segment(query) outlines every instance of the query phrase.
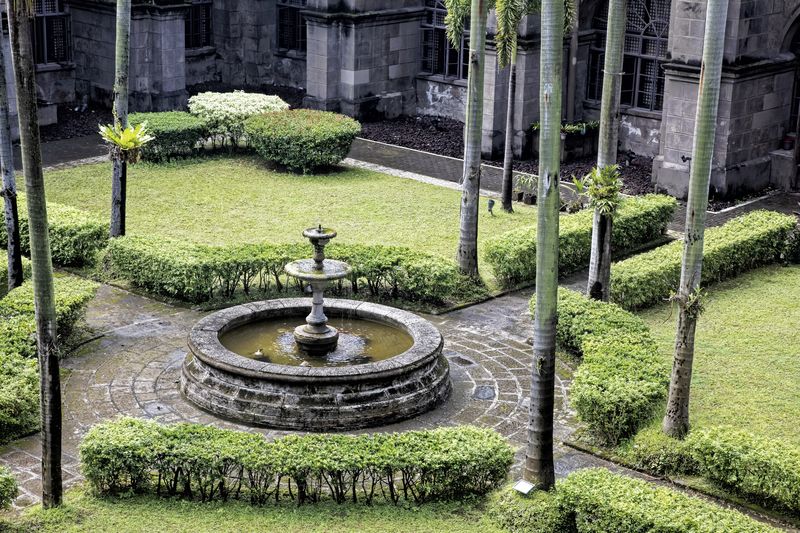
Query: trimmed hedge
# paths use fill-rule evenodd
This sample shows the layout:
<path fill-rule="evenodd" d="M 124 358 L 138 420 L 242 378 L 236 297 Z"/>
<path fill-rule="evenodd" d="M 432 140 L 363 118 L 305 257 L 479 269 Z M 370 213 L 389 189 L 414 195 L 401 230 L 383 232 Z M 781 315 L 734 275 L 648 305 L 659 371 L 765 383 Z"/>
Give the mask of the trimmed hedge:
<path fill-rule="evenodd" d="M 0 299 L 8 292 L 8 257 L 5 249 L 0 248 Z M 23 279 L 29 279 L 31 274 L 31 265 L 30 260 L 23 256 L 22 258 L 23 274 Z"/>
<path fill-rule="evenodd" d="M 334 435 L 292 435 L 269 441 L 260 434 L 219 429 L 212 426 L 184 423 L 164 426 L 151 421 L 124 418 L 94 426 L 80 445 L 82 471 L 94 489 L 101 494 L 154 491 L 163 496 L 180 495 L 207 501 L 241 498 L 256 504 L 276 503 L 287 497 L 299 504 L 319 501 L 324 495 L 342 504 L 347 501 L 371 503 L 376 496 L 395 503 L 402 499 L 419 503 L 437 500 L 459 499 L 469 495 L 485 494 L 505 480 L 513 460 L 513 449 L 493 430 L 466 426 L 391 434 Z"/>
<path fill-rule="evenodd" d="M 582 362 L 575 375 L 571 389 L 571 400 L 581 418 L 595 437 L 606 444 L 614 444 L 632 435 L 651 418 L 666 396 L 669 377 L 669 369 L 658 353 L 657 346 L 644 321 L 614 304 L 591 300 L 574 291 L 560 288 L 558 298 L 557 340 L 564 348 L 582 356 Z M 533 298 L 530 305 L 532 313 L 535 302 Z"/>
<path fill-rule="evenodd" d="M 209 129 L 204 119 L 186 112 L 176 111 L 156 112 L 134 113 L 128 116 L 129 123 L 134 126 L 146 122 L 149 132 L 155 137 L 141 149 L 142 158 L 147 161 L 159 162 L 175 158 L 193 155 L 198 147 L 210 136 Z"/>
<path fill-rule="evenodd" d="M 336 113 L 304 109 L 297 109 L 259 115 L 252 117 L 245 122 L 245 132 L 249 142 L 262 159 L 280 164 L 291 170 L 306 173 L 313 171 L 317 168 L 337 164 L 346 157 L 355 138 L 361 131 L 361 125 L 352 118 Z"/>
<path fill-rule="evenodd" d="M 34 308 L 31 281 L 15 289 L 0 301 L 0 444 L 35 431 L 39 425 L 39 379 L 37 370 Z M 98 284 L 78 278 L 70 277 L 55 277 L 56 308 L 59 336 L 63 339 L 71 333 L 76 323 L 81 317 L 85 306 L 94 295 Z"/>
<path fill-rule="evenodd" d="M 704 253 L 701 285 L 705 287 L 715 282 L 730 278 L 755 267 L 778 261 L 791 252 L 792 240 L 796 225 L 795 217 L 769 211 L 756 211 L 731 220 L 722 226 L 705 229 Z M 611 300 L 630 309 L 642 308 L 668 299 L 676 290 L 680 281 L 683 244 L 682 239 L 625 260 L 612 264 L 610 294 Z"/>
<path fill-rule="evenodd" d="M 65 266 L 81 266 L 93 264 L 98 251 L 104 248 L 109 238 L 109 222 L 85 211 L 69 206 L 48 202 L 47 207 L 52 259 L 55 264 Z M 21 243 L 23 254 L 30 255 L 29 236 L 26 204 L 24 195 L 18 195 Z M 0 224 L 0 248 L 5 248 L 7 244 L 7 236 L 4 224 Z"/>
<path fill-rule="evenodd" d="M 613 473 L 605 469 L 595 468 L 577 471 L 557 483 L 555 492 L 539 493 L 529 497 L 521 496 L 512 489 L 503 490 L 490 504 L 489 515 L 499 526 L 516 533 L 572 532 L 585 533 L 633 533 L 648 532 L 703 533 L 734 531 L 738 533 L 772 532 L 779 530 L 758 522 L 737 511 L 728 509 L 669 488 L 655 486 L 645 481 Z"/>
<path fill-rule="evenodd" d="M 700 471 L 704 476 L 720 485 L 749 499 L 788 510 L 795 513 L 800 513 L 800 448 L 778 441 L 760 437 L 748 432 L 728 427 L 716 427 L 692 431 L 686 440 Z"/>
<path fill-rule="evenodd" d="M 11 503 L 18 494 L 18 487 L 15 479 L 8 468 L 0 465 L 0 509 L 6 509 L 10 507 Z"/>
<path fill-rule="evenodd" d="M 676 205 L 675 198 L 662 195 L 647 195 L 642 197 L 624 198 L 616 214 L 612 230 L 612 249 L 617 253 L 633 250 L 662 236 L 672 218 Z M 484 258 L 491 265 L 496 276 L 504 286 L 512 286 L 525 282 L 535 282 L 536 266 L 536 225 L 530 227 L 515 229 L 489 241 L 485 246 Z M 560 216 L 559 241 L 559 274 L 563 275 L 587 267 L 590 258 L 591 250 L 592 210 L 583 210 L 578 213 Z"/>
<path fill-rule="evenodd" d="M 196 303 L 216 298 L 231 298 L 239 291 L 248 296 L 257 293 L 262 295 L 300 288 L 299 283 L 285 275 L 284 266 L 291 261 L 309 257 L 308 245 L 292 244 L 274 244 L 212 246 L 151 237 L 124 237 L 110 241 L 103 261 L 106 272 L 111 276 L 126 280 L 152 293 Z M 485 294 L 487 289 L 478 282 L 460 274 L 455 264 L 440 257 L 399 247 L 334 244 L 326 249 L 328 257 L 348 262 L 354 270 L 348 284 L 342 283 L 331 288 L 331 293 L 363 295 L 379 299 L 400 299 L 408 301 L 440 304 Z"/>

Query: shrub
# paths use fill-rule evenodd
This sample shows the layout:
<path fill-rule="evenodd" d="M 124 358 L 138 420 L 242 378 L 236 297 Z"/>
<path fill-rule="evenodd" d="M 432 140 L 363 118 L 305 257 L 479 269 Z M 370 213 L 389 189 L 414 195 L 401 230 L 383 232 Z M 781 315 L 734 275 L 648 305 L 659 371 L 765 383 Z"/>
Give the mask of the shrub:
<path fill-rule="evenodd" d="M 594 436 L 606 444 L 614 444 L 633 434 L 646 422 L 651 419 L 654 411 L 665 397 L 670 372 L 659 355 L 656 344 L 642 320 L 614 304 L 591 300 L 574 291 L 559 288 L 557 339 L 563 347 L 582 356 L 582 362 L 574 378 L 571 390 L 571 399 L 580 417 L 587 425 Z M 531 311 L 536 300 L 531 300 Z"/>
<path fill-rule="evenodd" d="M 128 280 L 135 285 L 153 293 L 197 303 L 214 298 L 231 298 L 239 291 L 249 296 L 256 292 L 261 295 L 299 288 L 299 284 L 284 274 L 286 263 L 310 256 L 309 246 L 290 244 L 212 246 L 148 237 L 123 237 L 110 242 L 104 258 L 104 266 L 109 275 Z M 459 273 L 455 264 L 440 257 L 397 247 L 336 244 L 327 248 L 328 257 L 348 261 L 354 270 L 348 287 L 343 283 L 331 288 L 333 293 L 348 293 L 381 299 L 398 299 L 436 304 L 457 301 L 486 292 L 485 287 Z"/>
<path fill-rule="evenodd" d="M 291 170 L 307 173 L 321 167 L 337 164 L 346 157 L 355 138 L 361 131 L 361 125 L 352 118 L 335 113 L 302 109 L 256 115 L 245 122 L 245 130 L 250 144 L 263 159 L 280 164 Z"/>
<path fill-rule="evenodd" d="M 154 490 L 159 494 L 167 496 L 179 494 L 205 501 L 244 498 L 255 504 L 277 502 L 288 494 L 299 504 L 318 501 L 325 495 L 340 503 L 350 500 L 370 503 L 378 493 L 395 503 L 402 499 L 418 502 L 460 498 L 474 494 L 485 494 L 505 479 L 513 459 L 513 450 L 495 431 L 466 426 L 396 434 L 326 435 L 290 435 L 271 442 L 260 435 L 195 424 L 160 425 L 154 422 L 124 418 L 92 427 L 80 446 L 82 471 L 95 490 L 101 493 Z"/>
<path fill-rule="evenodd" d="M 558 493 L 564 503 L 574 514 L 576 530 L 582 533 L 602 533 L 613 531 L 620 533 L 648 531 L 671 532 L 702 532 L 735 531 L 739 533 L 777 531 L 742 514 L 668 488 L 655 486 L 645 481 L 616 474 L 604 469 L 587 469 L 572 474 L 558 486 Z"/>
<path fill-rule="evenodd" d="M 150 134 L 155 137 L 141 149 L 141 155 L 144 160 L 157 162 L 192 155 L 198 146 L 209 137 L 208 128 L 204 119 L 186 112 L 172 111 L 168 112 L 134 113 L 129 116 L 129 124 L 134 125 L 146 123 Z"/>
<path fill-rule="evenodd" d="M 675 198 L 661 195 L 649 195 L 641 197 L 623 199 L 615 216 L 612 231 L 612 250 L 617 253 L 631 251 L 662 236 L 673 215 L 676 204 Z M 484 256 L 501 283 L 506 286 L 535 281 L 536 265 L 536 226 L 513 230 L 489 241 L 486 245 Z M 586 210 L 560 217 L 559 240 L 559 273 L 563 275 L 587 267 L 591 253 L 592 211 Z"/>
<path fill-rule="evenodd" d="M 191 97 L 188 102 L 189 112 L 205 121 L 211 135 L 220 136 L 225 140 L 230 139 L 234 147 L 238 144 L 245 131 L 244 123 L 249 117 L 269 112 L 287 110 L 290 106 L 278 97 L 255 93 L 248 93 L 241 91 L 235 91 L 227 93 L 205 92 Z"/>
<path fill-rule="evenodd" d="M 52 259 L 55 264 L 66 266 L 80 266 L 89 265 L 94 262 L 97 252 L 105 246 L 108 240 L 109 228 L 109 223 L 92 214 L 72 207 L 48 202 L 47 206 Z M 30 255 L 27 213 L 24 195 L 18 195 L 20 211 L 20 230 L 23 254 Z M 5 224 L 0 224 L 0 247 L 7 247 L 7 238 Z"/>
<path fill-rule="evenodd" d="M 0 273 L 0 299 L 7 293 L 8 287 L 8 257 L 4 250 L 0 249 Z M 22 257 L 23 275 L 23 279 L 29 279 L 31 274 L 31 263 L 26 257 Z"/>
<path fill-rule="evenodd" d="M 34 308 L 31 282 L 27 282 L 0 300 L 0 444 L 35 431 L 39 424 L 39 379 L 37 370 Z M 59 335 L 63 338 L 68 336 L 81 316 L 86 303 L 93 297 L 97 285 L 92 282 L 72 277 L 57 277 L 55 281 L 56 309 Z"/>
<path fill-rule="evenodd" d="M 687 440 L 680 440 L 669 437 L 662 432 L 659 425 L 639 431 L 629 442 L 624 445 L 623 452 L 636 468 L 661 476 L 677 474 L 695 474 L 698 470 L 698 465 L 693 456 Z"/>
<path fill-rule="evenodd" d="M 97 283 L 80 278 L 69 276 L 59 276 L 54 278 L 54 285 L 56 297 L 56 309 L 58 332 L 60 337 L 65 338 L 73 329 L 75 325 L 82 317 L 86 306 L 93 297 L 97 288 Z M 5 318 L 20 316 L 34 316 L 34 302 L 33 283 L 29 281 L 8 293 L 0 302 L 0 317 Z"/>
<path fill-rule="evenodd" d="M 18 487 L 15 479 L 8 468 L 0 466 L 0 509 L 4 509 L 8 508 L 13 500 L 18 494 Z"/>
<path fill-rule="evenodd" d="M 728 427 L 716 427 L 692 431 L 687 439 L 687 443 L 703 475 L 722 486 L 750 499 L 770 505 L 775 505 L 795 513 L 800 512 L 800 448 L 778 441 L 760 437 L 748 432 Z"/>
<path fill-rule="evenodd" d="M 554 491 L 548 492 L 536 491 L 527 496 L 523 496 L 512 488 L 508 487 L 496 493 L 489 501 L 486 512 L 490 520 L 504 530 L 513 533 L 571 533 L 576 531 L 573 516 L 570 509 L 563 505 L 562 499 L 558 493 Z"/>
<path fill-rule="evenodd" d="M 705 233 L 702 278 L 701 284 L 705 286 L 732 277 L 752 268 L 781 260 L 786 253 L 796 225 L 794 217 L 767 211 L 756 211 L 734 219 L 720 227 L 708 228 Z M 616 263 L 612 267 L 610 293 L 612 301 L 631 309 L 646 307 L 667 299 L 677 288 L 680 281 L 683 241 L 676 241 L 666 245 Z"/>

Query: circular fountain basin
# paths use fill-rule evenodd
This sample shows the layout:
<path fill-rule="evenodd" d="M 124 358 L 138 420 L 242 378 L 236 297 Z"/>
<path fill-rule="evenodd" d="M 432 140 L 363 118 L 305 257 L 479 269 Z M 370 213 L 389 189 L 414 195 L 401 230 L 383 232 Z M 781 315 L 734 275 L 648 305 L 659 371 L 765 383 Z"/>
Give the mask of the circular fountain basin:
<path fill-rule="evenodd" d="M 214 313 L 196 324 L 189 336 L 190 354 L 184 362 L 180 388 L 188 399 L 203 409 L 224 417 L 256 425 L 295 430 L 318 431 L 349 430 L 386 424 L 410 418 L 432 409 L 448 398 L 451 388 L 448 362 L 442 354 L 443 339 L 438 330 L 428 321 L 409 312 L 373 303 L 337 299 L 325 300 L 325 311 L 333 323 L 341 323 L 361 347 L 349 353 L 331 353 L 311 363 L 306 354 L 288 353 L 280 347 L 254 347 L 241 339 L 251 340 L 259 325 L 272 327 L 279 345 L 286 332 L 276 334 L 283 324 L 301 323 L 311 307 L 311 298 L 273 300 L 237 306 Z M 368 342 L 355 331 L 348 331 L 352 326 L 373 327 L 374 338 L 385 341 L 381 328 L 388 328 L 396 340 L 383 343 L 381 358 L 366 354 L 363 349 Z M 352 349 L 343 342 L 342 351 Z M 264 355 L 253 355 L 260 348 Z M 230 347 L 246 355 L 237 354 Z"/>

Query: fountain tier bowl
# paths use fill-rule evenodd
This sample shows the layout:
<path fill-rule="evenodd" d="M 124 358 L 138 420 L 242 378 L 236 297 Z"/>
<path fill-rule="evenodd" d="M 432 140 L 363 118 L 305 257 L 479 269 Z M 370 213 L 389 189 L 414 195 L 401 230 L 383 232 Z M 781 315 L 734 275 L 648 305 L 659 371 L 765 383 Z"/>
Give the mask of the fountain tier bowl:
<path fill-rule="evenodd" d="M 448 362 L 442 354 L 443 339 L 438 330 L 428 321 L 409 312 L 373 303 L 337 299 L 325 300 L 325 311 L 330 317 L 369 320 L 400 329 L 409 335 L 413 342 L 410 349 L 386 360 L 348 366 L 322 367 L 280 365 L 241 356 L 227 349 L 219 339 L 227 333 L 248 324 L 272 319 L 304 317 L 311 306 L 311 298 L 273 300 L 237 306 L 214 313 L 196 324 L 189 336 L 190 354 L 184 362 L 180 389 L 188 399 L 203 409 L 227 418 L 251 424 L 276 428 L 312 431 L 348 430 L 382 425 L 410 418 L 432 409 L 448 398 L 451 388 Z"/>

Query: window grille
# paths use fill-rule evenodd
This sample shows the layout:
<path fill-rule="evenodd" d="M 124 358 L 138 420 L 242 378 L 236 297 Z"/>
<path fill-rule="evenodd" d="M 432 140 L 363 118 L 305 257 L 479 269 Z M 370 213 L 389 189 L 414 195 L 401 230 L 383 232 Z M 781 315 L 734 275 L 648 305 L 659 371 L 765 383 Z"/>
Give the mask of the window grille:
<path fill-rule="evenodd" d="M 621 95 L 621 104 L 641 109 L 655 111 L 663 109 L 664 79 L 664 71 L 662 66 L 667 54 L 670 7 L 670 0 L 636 0 L 629 2 L 624 43 L 623 72 Z M 590 49 L 587 96 L 591 100 L 601 100 L 604 61 L 605 33 L 607 22 L 607 2 L 594 20 L 595 38 Z"/>
<path fill-rule="evenodd" d="M 193 49 L 207 47 L 212 45 L 212 2 L 209 0 L 200 0 L 192 3 L 189 9 L 185 23 L 185 49 Z"/>
<path fill-rule="evenodd" d="M 307 24 L 302 12 L 306 5 L 306 0 L 279 0 L 277 4 L 278 30 L 278 48 L 283 51 L 290 51 L 306 53 L 307 49 Z"/>
<path fill-rule="evenodd" d="M 426 0 L 426 14 L 422 26 L 422 62 L 421 69 L 423 73 L 433 75 L 441 75 L 449 78 L 464 79 L 468 78 L 469 58 L 469 32 L 465 31 L 458 48 L 454 48 L 447 39 L 446 32 L 445 18 L 447 11 L 443 0 Z M 464 25 L 468 28 L 468 22 Z"/>
<path fill-rule="evenodd" d="M 34 7 L 34 52 L 36 64 L 63 63 L 71 61 L 72 57 L 72 48 L 70 16 L 65 10 L 63 0 L 34 0 Z"/>

